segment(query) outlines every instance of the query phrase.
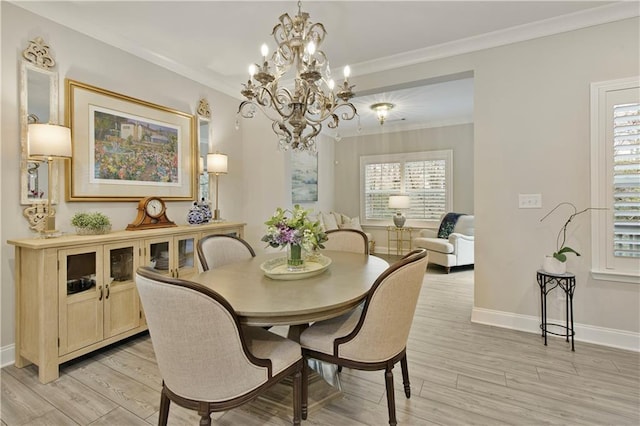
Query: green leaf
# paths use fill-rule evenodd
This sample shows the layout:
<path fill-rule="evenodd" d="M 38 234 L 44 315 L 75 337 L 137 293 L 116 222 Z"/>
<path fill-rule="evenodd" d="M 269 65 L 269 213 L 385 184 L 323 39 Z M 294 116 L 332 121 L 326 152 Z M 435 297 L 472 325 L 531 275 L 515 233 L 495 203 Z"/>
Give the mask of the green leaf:
<path fill-rule="evenodd" d="M 566 247 L 562 247 L 558 252 L 559 254 L 568 253 L 573 253 L 577 256 L 580 256 L 580 254 L 573 249 L 569 247 L 565 246 Z"/>
<path fill-rule="evenodd" d="M 565 254 L 563 253 L 557 252 L 553 254 L 553 257 L 557 259 L 558 261 L 562 262 L 566 262 L 567 259 Z"/>

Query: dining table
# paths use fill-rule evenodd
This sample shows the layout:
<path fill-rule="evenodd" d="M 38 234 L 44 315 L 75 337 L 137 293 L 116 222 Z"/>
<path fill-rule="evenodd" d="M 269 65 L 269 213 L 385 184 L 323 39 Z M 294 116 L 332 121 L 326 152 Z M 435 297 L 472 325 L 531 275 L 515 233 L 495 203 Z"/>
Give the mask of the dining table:
<path fill-rule="evenodd" d="M 276 280 L 264 272 L 270 269 L 264 266 L 280 261 L 285 262 L 286 253 L 280 252 L 263 253 L 249 259 L 235 262 L 193 275 L 189 279 L 216 291 L 228 301 L 237 315 L 240 323 L 247 326 L 287 326 L 287 338 L 299 342 L 300 334 L 311 323 L 339 316 L 353 309 L 363 302 L 375 281 L 390 266 L 384 259 L 361 253 L 321 250 L 323 268 L 315 274 L 304 270 L 283 275 L 275 274 Z M 309 375 L 309 403 L 308 408 L 310 413 L 341 395 L 342 386 L 335 366 L 315 360 L 308 360 L 310 367 L 318 373 Z M 284 382 L 276 391 L 265 394 L 264 398 L 268 403 L 288 411 L 290 407 L 291 387 Z"/>
<path fill-rule="evenodd" d="M 325 269 L 316 275 L 308 276 L 303 272 L 283 275 L 275 279 L 265 274 L 264 265 L 271 263 L 276 259 L 286 257 L 286 253 L 280 252 L 259 254 L 252 258 L 224 265 L 191 276 L 190 280 L 203 285 L 219 293 L 230 303 L 237 315 L 241 324 L 251 326 L 272 326 L 285 325 L 290 326 L 289 338 L 296 338 L 295 334 L 310 323 L 339 316 L 354 308 L 364 300 L 370 288 L 381 273 L 387 269 L 389 265 L 383 258 L 359 253 L 321 250 L 321 255 L 329 259 L 330 263 Z M 301 279 L 292 279 L 299 275 Z"/>

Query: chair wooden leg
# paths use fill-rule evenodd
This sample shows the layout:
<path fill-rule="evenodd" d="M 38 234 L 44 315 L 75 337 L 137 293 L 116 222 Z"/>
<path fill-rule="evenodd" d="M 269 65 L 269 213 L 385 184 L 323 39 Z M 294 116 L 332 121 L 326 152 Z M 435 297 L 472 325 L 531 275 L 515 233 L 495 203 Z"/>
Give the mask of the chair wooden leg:
<path fill-rule="evenodd" d="M 393 366 L 388 366 L 385 372 L 385 379 L 387 399 L 389 418 L 389 426 L 396 426 L 397 424 L 395 406 L 394 386 L 393 379 L 393 375 L 392 370 Z"/>
<path fill-rule="evenodd" d="M 293 425 L 301 425 L 301 413 L 302 395 L 301 391 L 302 385 L 302 371 L 296 371 L 293 376 Z"/>
<path fill-rule="evenodd" d="M 303 358 L 303 362 L 301 378 L 301 414 L 302 420 L 307 420 L 308 411 L 307 413 L 308 406 L 308 376 L 309 372 L 308 361 L 306 358 Z"/>
<path fill-rule="evenodd" d="M 167 394 L 166 394 L 164 386 L 161 392 L 161 397 L 159 413 L 158 426 L 166 426 L 168 421 L 168 417 L 170 405 L 170 400 Z"/>
<path fill-rule="evenodd" d="M 401 362 L 402 375 L 403 379 L 404 390 L 405 394 L 408 399 L 411 397 L 411 391 L 408 370 L 407 356 L 406 353 L 405 353 L 400 362 Z"/>

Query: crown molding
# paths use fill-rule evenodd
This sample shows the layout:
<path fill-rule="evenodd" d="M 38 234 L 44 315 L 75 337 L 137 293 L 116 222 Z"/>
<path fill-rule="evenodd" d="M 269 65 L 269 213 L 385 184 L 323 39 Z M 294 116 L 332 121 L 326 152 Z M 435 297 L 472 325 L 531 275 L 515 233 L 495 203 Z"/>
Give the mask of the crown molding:
<path fill-rule="evenodd" d="M 357 69 L 358 75 L 365 75 L 472 52 L 533 39 L 592 26 L 640 16 L 640 4 L 636 1 L 624 1 L 570 14 L 455 41 L 360 63 L 352 64 L 352 69 Z M 55 2 L 49 3 L 16 2 L 8 1 L 16 6 L 129 53 L 147 61 L 238 99 L 242 98 L 239 92 L 240 81 L 232 81 L 209 70 L 198 70 L 177 62 L 154 51 L 136 46 L 131 40 L 102 28 L 71 18 L 71 14 L 60 13 L 55 7 Z"/>
<path fill-rule="evenodd" d="M 360 63 L 352 64 L 351 68 L 357 71 L 357 75 L 365 75 L 444 58 L 534 39 L 597 25 L 608 23 L 640 16 L 640 3 L 636 1 L 624 1 L 616 3 L 556 17 L 454 41 Z"/>

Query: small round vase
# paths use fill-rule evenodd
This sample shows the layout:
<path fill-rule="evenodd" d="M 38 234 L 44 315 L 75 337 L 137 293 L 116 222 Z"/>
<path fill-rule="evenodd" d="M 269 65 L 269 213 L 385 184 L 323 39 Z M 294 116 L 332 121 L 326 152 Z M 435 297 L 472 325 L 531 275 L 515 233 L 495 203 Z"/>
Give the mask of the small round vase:
<path fill-rule="evenodd" d="M 552 256 L 546 256 L 543 262 L 542 268 L 545 272 L 558 275 L 566 274 L 566 262 L 561 262 Z"/>
<path fill-rule="evenodd" d="M 205 220 L 205 215 L 197 204 L 198 203 L 194 203 L 194 205 L 189 211 L 187 215 L 187 220 L 189 224 L 194 225 L 203 223 Z"/>
<path fill-rule="evenodd" d="M 204 197 L 201 202 L 200 202 L 198 206 L 202 212 L 204 217 L 204 222 L 209 222 L 212 218 L 213 215 L 211 209 L 209 205 L 205 200 Z"/>

